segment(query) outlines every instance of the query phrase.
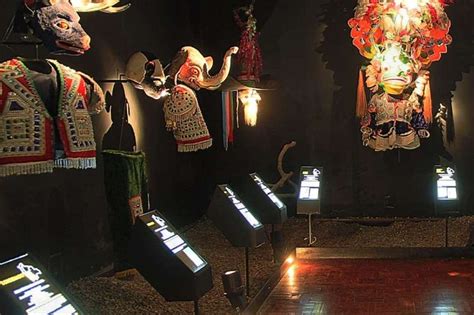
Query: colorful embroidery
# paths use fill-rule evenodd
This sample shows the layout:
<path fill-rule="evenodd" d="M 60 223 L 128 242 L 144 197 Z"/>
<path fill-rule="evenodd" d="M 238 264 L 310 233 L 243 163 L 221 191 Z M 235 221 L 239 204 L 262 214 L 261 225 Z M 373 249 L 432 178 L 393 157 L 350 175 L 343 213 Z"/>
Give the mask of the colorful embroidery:
<path fill-rule="evenodd" d="M 89 97 L 84 79 L 75 71 L 62 65 L 55 61 L 49 60 L 50 64 L 54 67 L 58 75 L 60 96 L 58 105 L 60 110 L 58 116 L 54 119 L 50 116 L 29 75 L 30 71 L 20 60 L 15 59 L 0 63 L 0 176 L 4 176 L 52 172 L 53 168 L 95 168 L 95 144 L 91 118 L 88 112 L 88 103 Z M 65 157 L 55 160 L 54 143 L 54 123 L 58 124 L 59 134 L 65 153 Z"/>
<path fill-rule="evenodd" d="M 129 199 L 130 216 L 131 216 L 132 225 L 135 224 L 136 217 L 137 217 L 143 214 L 144 212 L 143 210 L 142 199 L 140 195 L 138 195 Z"/>

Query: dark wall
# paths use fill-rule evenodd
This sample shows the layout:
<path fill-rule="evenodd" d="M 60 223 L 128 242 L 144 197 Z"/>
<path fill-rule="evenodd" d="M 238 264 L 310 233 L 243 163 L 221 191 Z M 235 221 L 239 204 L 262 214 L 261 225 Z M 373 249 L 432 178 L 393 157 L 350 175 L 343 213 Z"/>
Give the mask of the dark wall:
<path fill-rule="evenodd" d="M 281 82 L 280 90 L 263 92 L 257 128 L 243 126 L 237 131 L 235 144 L 227 152 L 223 150 L 220 93 L 203 91 L 197 92 L 201 107 L 214 140 L 214 146 L 209 150 L 185 154 L 177 154 L 173 136 L 165 130 L 161 103 L 152 100 L 129 86 L 125 89 L 131 112 L 129 122 L 133 129 L 138 149 L 147 154 L 151 207 L 160 209 L 178 226 L 191 223 L 204 213 L 216 184 L 226 182 L 233 176 L 257 170 L 269 183 L 277 181 L 276 158 L 283 144 L 296 139 L 297 147 L 288 153 L 284 168 L 297 171 L 301 164 L 319 164 L 325 167 L 326 190 L 324 194 L 324 208 L 328 215 L 432 215 L 431 169 L 441 156 L 451 156 L 461 173 L 461 181 L 464 185 L 463 210 L 466 214 L 472 209 L 473 173 L 471 166 L 473 159 L 472 95 L 473 75 L 461 73 L 468 72 L 472 64 L 472 1 L 460 0 L 449 10 L 453 23 L 454 42 L 448 54 L 432 68 L 434 104 L 450 103 L 453 90 L 452 112 L 456 125 L 455 136 L 450 146 L 444 151 L 440 132 L 433 128 L 433 137 L 423 143 L 422 148 L 413 152 L 399 151 L 375 153 L 361 146 L 357 120 L 353 117 L 357 72 L 362 60 L 353 46 L 348 33 L 347 20 L 352 14 L 356 1 L 349 0 L 327 1 L 302 0 L 256 1 L 256 13 L 262 32 L 261 41 L 266 71 Z M 99 265 L 110 255 L 110 245 L 102 163 L 100 157 L 98 169 L 85 171 L 56 171 L 52 174 L 0 179 L 0 253 L 20 248 L 33 249 L 46 261 L 53 254 L 59 252 L 66 257 L 85 257 Z M 83 25 L 93 39 L 92 50 L 82 57 L 57 57 L 61 62 L 100 79 L 117 78 L 123 71 L 128 56 L 138 50 L 151 51 L 167 64 L 181 46 L 192 45 L 213 56 L 217 68 L 226 49 L 239 42 L 239 31 L 233 22 L 232 9 L 246 2 L 239 0 L 226 1 L 196 0 L 161 1 L 139 0 L 126 13 L 111 15 L 98 13 L 83 15 Z M 100 152 L 102 138 L 112 124 L 110 114 L 104 112 L 94 118 L 95 133 Z M 33 47 L 9 49 L 0 45 L 0 59 L 4 60 L 17 55 L 34 57 Z M 5 29 L 14 11 L 14 6 L 9 4 L 0 11 L 0 29 Z M 395 206 L 392 210 L 384 209 L 387 195 Z M 49 57 L 45 50 L 41 48 L 40 57 Z M 104 90 L 112 90 L 112 84 L 104 84 Z"/>
<path fill-rule="evenodd" d="M 473 55 L 474 25 L 472 21 L 473 1 L 461 0 L 446 9 L 452 20 L 451 33 L 453 40 L 442 60 L 432 66 L 431 71 L 434 111 L 443 103 L 450 109 L 447 134 L 450 145 L 443 145 L 443 136 L 435 124 L 431 129 L 431 138 L 422 142 L 422 148 L 412 151 L 398 150 L 382 153 L 377 153 L 361 145 L 358 119 L 354 118 L 358 69 L 365 62 L 352 45 L 347 24 L 357 1 L 344 0 L 326 1 L 279 1 L 271 17 L 265 25 L 262 36 L 267 71 L 277 75 L 283 87 L 271 97 L 272 115 L 278 115 L 282 121 L 277 121 L 280 135 L 287 135 L 299 142 L 288 167 L 297 171 L 299 165 L 308 163 L 324 165 L 326 190 L 323 194 L 323 208 L 329 216 L 368 215 L 401 216 L 427 216 L 434 215 L 432 171 L 435 164 L 449 161 L 457 166 L 459 175 L 462 213 L 470 213 L 473 208 L 472 196 L 474 179 L 472 168 L 474 139 L 471 125 L 467 122 L 473 114 L 469 92 L 474 83 L 471 75 L 463 75 L 471 70 L 474 63 Z"/>

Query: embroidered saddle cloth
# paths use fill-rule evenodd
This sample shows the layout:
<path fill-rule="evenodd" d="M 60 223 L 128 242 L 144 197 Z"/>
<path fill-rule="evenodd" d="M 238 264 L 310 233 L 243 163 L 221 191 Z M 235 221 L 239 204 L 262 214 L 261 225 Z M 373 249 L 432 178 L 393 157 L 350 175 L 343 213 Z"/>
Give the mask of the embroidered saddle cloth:
<path fill-rule="evenodd" d="M 193 90 L 186 86 L 182 85 L 177 85 L 172 89 L 171 94 L 164 102 L 164 113 L 167 129 L 173 132 L 177 145 L 178 152 L 194 152 L 200 150 L 204 150 L 212 146 L 212 139 L 198 103 L 196 96 Z"/>

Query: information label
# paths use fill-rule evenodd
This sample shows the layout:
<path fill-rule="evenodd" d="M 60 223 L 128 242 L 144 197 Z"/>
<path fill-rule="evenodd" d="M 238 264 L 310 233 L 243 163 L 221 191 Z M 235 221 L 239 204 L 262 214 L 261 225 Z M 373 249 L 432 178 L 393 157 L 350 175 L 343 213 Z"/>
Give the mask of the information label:
<path fill-rule="evenodd" d="M 250 174 L 251 177 L 255 182 L 264 192 L 276 206 L 280 209 L 286 208 L 283 202 L 271 191 L 265 183 L 258 175 L 254 173 L 255 174 Z"/>
<path fill-rule="evenodd" d="M 0 263 L 0 290 L 10 298 L 18 308 L 23 310 L 25 314 L 58 315 L 63 315 L 80 314 L 76 309 L 60 291 L 60 290 L 49 281 L 33 258 L 27 254 L 16 258 Z"/>
<path fill-rule="evenodd" d="M 437 177 L 437 196 L 438 200 L 458 200 L 457 190 L 457 186 L 455 176 L 455 170 L 450 167 L 437 166 L 435 169 Z"/>
<path fill-rule="evenodd" d="M 318 168 L 304 168 L 301 172 L 301 180 L 299 198 L 301 200 L 320 200 L 321 172 Z"/>
<path fill-rule="evenodd" d="M 226 185 L 222 186 L 224 187 L 223 191 L 226 196 L 231 200 L 234 205 L 253 228 L 258 228 L 262 226 L 262 225 L 259 221 L 247 208 L 243 203 L 241 200 L 239 200 L 235 193 Z"/>
<path fill-rule="evenodd" d="M 159 213 L 155 211 L 141 216 L 142 219 L 146 224 L 174 255 L 175 255 L 189 268 L 195 273 L 197 272 L 207 265 L 204 259 L 199 256 L 178 234 L 162 216 L 158 214 Z"/>

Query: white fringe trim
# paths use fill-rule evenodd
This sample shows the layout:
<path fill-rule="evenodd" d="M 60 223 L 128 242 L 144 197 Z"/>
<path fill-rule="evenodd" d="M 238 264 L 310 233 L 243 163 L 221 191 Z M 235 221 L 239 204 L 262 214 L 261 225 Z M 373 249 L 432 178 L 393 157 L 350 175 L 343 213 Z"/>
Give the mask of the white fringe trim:
<path fill-rule="evenodd" d="M 24 163 L 18 164 L 0 165 L 0 177 L 3 177 L 17 175 L 27 175 L 36 174 L 49 173 L 53 172 L 54 165 L 53 161 L 47 161 L 45 162 Z"/>
<path fill-rule="evenodd" d="M 95 169 L 97 165 L 96 164 L 96 158 L 87 158 L 69 159 L 65 158 L 67 159 L 59 159 L 54 161 L 54 165 L 56 168 L 73 169 Z"/>
<path fill-rule="evenodd" d="M 195 152 L 199 150 L 204 150 L 210 148 L 212 145 L 212 139 L 210 139 L 203 142 L 202 142 L 194 144 L 178 144 L 178 152 Z"/>
<path fill-rule="evenodd" d="M 34 175 L 46 173 L 52 173 L 54 168 L 75 169 L 96 169 L 96 158 L 88 158 L 86 159 L 63 159 L 52 161 L 37 162 L 27 163 L 11 164 L 7 165 L 0 165 L 0 177 L 4 177 L 18 175 Z"/>

